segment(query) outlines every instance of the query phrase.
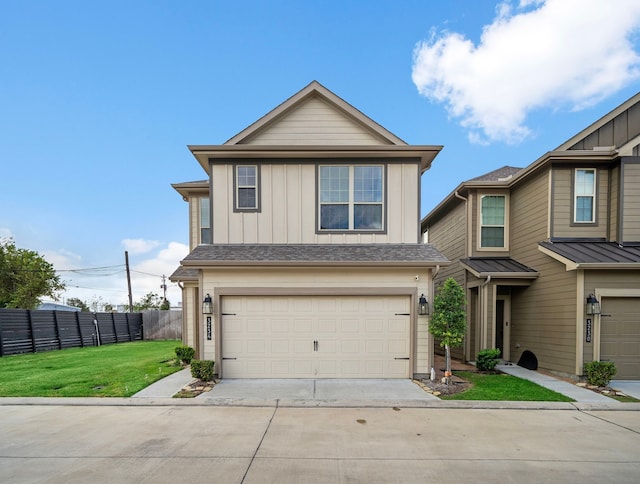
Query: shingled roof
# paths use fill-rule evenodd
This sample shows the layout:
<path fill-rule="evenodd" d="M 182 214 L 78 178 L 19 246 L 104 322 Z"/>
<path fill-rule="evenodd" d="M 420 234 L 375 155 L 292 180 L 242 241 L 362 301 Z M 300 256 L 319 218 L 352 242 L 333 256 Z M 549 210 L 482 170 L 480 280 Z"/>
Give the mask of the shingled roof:
<path fill-rule="evenodd" d="M 446 265 L 449 261 L 430 244 L 252 244 L 215 244 L 211 245 L 199 245 L 181 262 L 184 267 L 230 265 L 341 265 L 346 266 L 387 265 L 391 266 Z"/>

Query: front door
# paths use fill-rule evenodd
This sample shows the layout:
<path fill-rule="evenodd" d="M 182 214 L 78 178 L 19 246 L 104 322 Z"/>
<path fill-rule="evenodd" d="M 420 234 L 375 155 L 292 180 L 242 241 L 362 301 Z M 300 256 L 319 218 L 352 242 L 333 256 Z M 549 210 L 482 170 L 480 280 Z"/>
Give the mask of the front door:
<path fill-rule="evenodd" d="M 495 347 L 501 350 L 501 358 L 505 361 L 510 361 L 510 296 L 497 296 L 496 303 L 496 317 L 495 321 L 496 325 L 495 338 Z"/>

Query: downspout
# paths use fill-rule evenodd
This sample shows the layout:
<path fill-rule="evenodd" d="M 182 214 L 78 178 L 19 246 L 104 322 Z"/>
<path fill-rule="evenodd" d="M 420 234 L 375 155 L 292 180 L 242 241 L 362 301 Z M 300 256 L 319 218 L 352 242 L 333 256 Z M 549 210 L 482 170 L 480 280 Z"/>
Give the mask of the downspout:
<path fill-rule="evenodd" d="M 471 222 L 472 224 L 472 216 L 468 213 L 469 209 L 468 199 L 459 194 L 457 189 L 454 192 L 454 196 L 459 199 L 465 202 L 465 212 L 466 228 L 465 232 L 466 244 L 466 248 L 467 256 L 472 256 L 472 247 L 470 246 L 471 236 L 470 236 L 472 229 Z"/>

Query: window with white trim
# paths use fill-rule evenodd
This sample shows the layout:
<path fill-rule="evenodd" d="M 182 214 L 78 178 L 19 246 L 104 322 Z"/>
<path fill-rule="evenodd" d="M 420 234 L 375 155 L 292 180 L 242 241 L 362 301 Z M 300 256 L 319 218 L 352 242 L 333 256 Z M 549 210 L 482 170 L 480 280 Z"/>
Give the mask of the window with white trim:
<path fill-rule="evenodd" d="M 336 166 L 319 166 L 318 227 L 320 231 L 384 231 L 384 170 L 382 165 L 336 165 Z"/>
<path fill-rule="evenodd" d="M 481 195 L 480 222 L 480 248 L 506 248 L 505 228 L 506 214 L 506 197 L 503 195 Z"/>
<path fill-rule="evenodd" d="M 201 197 L 199 200 L 200 222 L 200 244 L 207 244 L 211 243 L 210 210 L 209 197 Z"/>
<path fill-rule="evenodd" d="M 258 210 L 258 169 L 256 165 L 236 165 L 235 174 L 235 209 L 240 211 L 247 210 Z"/>
<path fill-rule="evenodd" d="M 595 196 L 596 182 L 595 169 L 576 169 L 574 181 L 574 223 L 595 223 Z"/>

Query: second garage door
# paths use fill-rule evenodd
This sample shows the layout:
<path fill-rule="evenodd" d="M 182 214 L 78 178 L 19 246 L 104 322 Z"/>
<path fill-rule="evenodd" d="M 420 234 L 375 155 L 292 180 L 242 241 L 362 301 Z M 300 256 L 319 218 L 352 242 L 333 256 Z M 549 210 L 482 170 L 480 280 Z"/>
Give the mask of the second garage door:
<path fill-rule="evenodd" d="M 603 297 L 602 302 L 601 327 L 601 360 L 614 362 L 617 372 L 615 379 L 635 380 L 640 379 L 640 298 L 630 297 Z"/>
<path fill-rule="evenodd" d="M 249 296 L 223 296 L 222 301 L 222 370 L 222 378 L 408 378 L 410 374 L 410 298 L 406 296 Z"/>

